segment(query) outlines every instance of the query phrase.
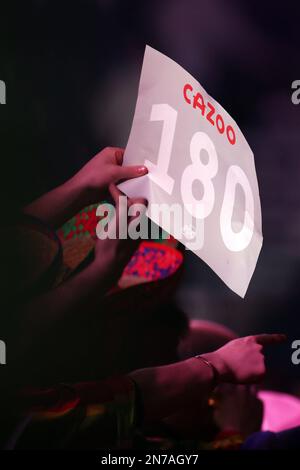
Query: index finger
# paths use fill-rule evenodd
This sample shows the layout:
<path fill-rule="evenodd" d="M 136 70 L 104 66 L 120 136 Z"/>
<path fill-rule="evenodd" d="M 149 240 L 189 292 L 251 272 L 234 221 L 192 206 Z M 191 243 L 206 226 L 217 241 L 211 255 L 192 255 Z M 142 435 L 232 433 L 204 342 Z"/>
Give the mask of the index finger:
<path fill-rule="evenodd" d="M 260 335 L 255 335 L 255 339 L 257 343 L 263 346 L 273 344 L 278 344 L 283 342 L 287 339 L 285 334 L 258 334 Z"/>

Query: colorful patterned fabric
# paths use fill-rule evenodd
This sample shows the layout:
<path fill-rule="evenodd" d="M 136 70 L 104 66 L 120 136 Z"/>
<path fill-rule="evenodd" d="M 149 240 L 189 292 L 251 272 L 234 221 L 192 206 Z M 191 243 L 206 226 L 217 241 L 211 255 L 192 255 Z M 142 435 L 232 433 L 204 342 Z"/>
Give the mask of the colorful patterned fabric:
<path fill-rule="evenodd" d="M 183 261 L 183 257 L 181 253 L 175 249 L 177 242 L 173 237 L 166 239 L 164 235 L 161 239 L 153 241 L 142 241 L 139 247 L 124 270 L 120 284 L 122 286 L 128 286 L 128 279 L 131 278 L 133 284 L 137 284 L 134 278 L 139 279 L 143 282 L 156 281 L 170 276 L 175 273 Z M 95 204 L 85 208 L 68 221 L 58 230 L 57 234 L 62 243 L 64 264 L 65 268 L 64 275 L 60 278 L 60 282 L 66 278 L 86 257 L 93 249 L 96 239 L 96 226 L 100 219 L 96 214 L 97 204 Z M 126 278 L 125 282 L 122 281 Z"/>
<path fill-rule="evenodd" d="M 135 399 L 135 385 L 131 379 L 126 376 L 121 376 L 98 382 L 83 383 L 72 385 L 62 384 L 54 388 L 43 390 L 28 390 L 22 394 L 22 399 L 26 404 L 26 418 L 20 422 L 10 440 L 10 448 L 23 449 L 46 449 L 53 448 L 58 449 L 87 448 L 100 449 L 102 445 L 112 448 L 125 448 L 131 445 L 132 434 L 136 420 Z"/>
<path fill-rule="evenodd" d="M 99 219 L 96 215 L 96 210 L 99 204 L 95 204 L 86 207 L 73 217 L 69 220 L 59 229 L 57 233 L 62 242 L 67 240 L 89 236 L 95 239 L 96 237 L 95 229 Z"/>
<path fill-rule="evenodd" d="M 120 376 L 99 382 L 90 382 L 71 385 L 67 384 L 61 384 L 54 388 L 43 390 L 28 390 L 21 396 L 26 405 L 25 417 L 19 423 L 9 441 L 7 448 L 20 450 L 25 449 L 123 449 L 127 448 L 161 450 L 173 450 L 177 451 L 186 449 L 206 450 L 227 449 L 238 450 L 243 442 L 241 435 L 233 431 L 220 432 L 213 441 L 207 442 L 198 439 L 190 440 L 175 439 L 159 427 L 149 435 L 142 433 L 138 428 L 142 415 L 138 416 L 139 408 L 139 394 L 135 383 L 127 376 Z"/>
<path fill-rule="evenodd" d="M 76 238 L 80 238 L 88 236 L 95 240 L 96 236 L 95 229 L 96 231 L 96 226 L 100 219 L 101 218 L 96 215 L 96 211 L 99 204 L 94 204 L 88 206 L 84 208 L 78 213 L 70 219 L 59 229 L 57 233 L 62 242 Z M 167 234 L 166 232 L 162 231 L 160 238 L 151 240 L 158 243 L 162 243 L 168 246 L 175 247 L 177 246 L 177 242 L 172 236 Z M 105 204 L 104 200 L 101 204 Z"/>
<path fill-rule="evenodd" d="M 138 276 L 151 281 L 162 279 L 172 275 L 179 267 L 182 263 L 182 256 L 180 252 L 172 248 L 164 246 L 154 242 L 143 241 L 127 265 L 123 273 L 125 275 Z"/>

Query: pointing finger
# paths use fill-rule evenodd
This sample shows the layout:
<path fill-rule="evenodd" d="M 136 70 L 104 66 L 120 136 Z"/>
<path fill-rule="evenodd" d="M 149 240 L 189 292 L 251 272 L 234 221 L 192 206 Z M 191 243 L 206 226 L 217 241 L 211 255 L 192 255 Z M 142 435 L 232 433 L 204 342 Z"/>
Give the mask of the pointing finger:
<path fill-rule="evenodd" d="M 259 335 L 255 335 L 255 339 L 257 343 L 262 345 L 263 346 L 273 344 L 278 344 L 283 342 L 287 339 L 285 334 L 259 334 Z"/>

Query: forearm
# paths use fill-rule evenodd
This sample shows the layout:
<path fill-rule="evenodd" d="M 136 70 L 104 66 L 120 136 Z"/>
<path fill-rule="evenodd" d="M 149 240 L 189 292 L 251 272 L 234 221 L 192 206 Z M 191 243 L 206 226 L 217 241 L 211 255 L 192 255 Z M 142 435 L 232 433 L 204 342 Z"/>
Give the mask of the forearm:
<path fill-rule="evenodd" d="M 110 287 L 110 278 L 107 274 L 106 270 L 98 263 L 92 262 L 88 267 L 56 288 L 35 298 L 25 306 L 24 319 L 24 328 L 28 334 L 27 338 L 32 339 L 32 336 L 36 330 L 39 335 L 50 330 L 61 321 L 65 321 L 66 317 L 83 308 L 88 309 L 89 304 L 93 308 L 102 301 L 104 295 Z"/>
<path fill-rule="evenodd" d="M 197 401 L 201 398 L 208 397 L 215 387 L 215 381 L 211 368 L 204 363 L 194 358 L 173 364 L 164 366 L 144 369 L 135 371 L 129 375 L 135 381 L 141 392 L 144 411 L 144 419 L 145 423 L 160 420 L 177 412 L 184 408 L 188 402 Z"/>
<path fill-rule="evenodd" d="M 24 212 L 37 218 L 43 221 L 50 226 L 57 229 L 60 226 L 67 220 L 88 204 L 88 189 L 84 187 L 76 177 L 73 177 L 65 183 L 45 194 L 25 207 Z"/>

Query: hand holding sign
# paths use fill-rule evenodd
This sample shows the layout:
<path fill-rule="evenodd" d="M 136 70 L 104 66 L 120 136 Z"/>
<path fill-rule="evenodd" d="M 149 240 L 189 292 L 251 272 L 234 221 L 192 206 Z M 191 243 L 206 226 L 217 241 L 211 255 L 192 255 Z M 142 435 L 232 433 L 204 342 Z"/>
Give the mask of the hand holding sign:
<path fill-rule="evenodd" d="M 253 274 L 262 244 L 261 215 L 260 201 L 253 154 L 237 124 L 219 104 L 211 98 L 194 78 L 172 60 L 147 45 L 145 53 L 134 120 L 124 158 L 125 165 L 144 164 L 149 168 L 149 174 L 139 179 L 125 182 L 119 187 L 130 197 L 141 195 L 149 201 L 148 216 L 166 231 L 177 238 L 210 266 L 231 289 L 243 297 Z M 174 215 L 172 225 L 170 213 Z"/>

